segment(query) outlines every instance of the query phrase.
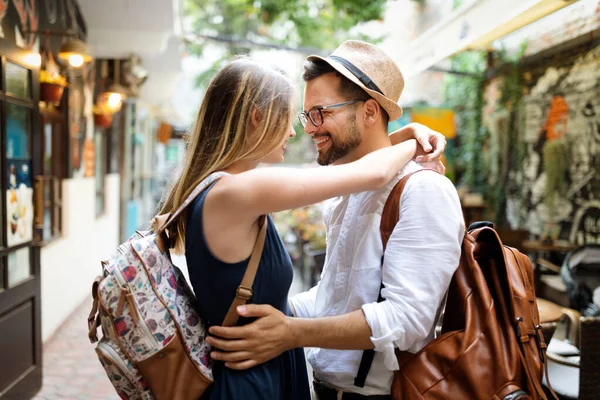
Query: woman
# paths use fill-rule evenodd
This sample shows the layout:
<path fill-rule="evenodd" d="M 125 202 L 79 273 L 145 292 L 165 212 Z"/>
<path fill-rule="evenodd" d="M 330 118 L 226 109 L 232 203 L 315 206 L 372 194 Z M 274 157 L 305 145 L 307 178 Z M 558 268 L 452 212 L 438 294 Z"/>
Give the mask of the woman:
<path fill-rule="evenodd" d="M 197 185 L 216 171 L 223 171 L 229 174 L 210 184 L 188 209 L 187 217 L 178 220 L 172 236 L 176 251 L 185 252 L 191 282 L 197 297 L 199 311 L 210 327 L 222 323 L 244 273 L 259 231 L 259 217 L 268 213 L 312 204 L 332 197 L 379 188 L 388 183 L 415 154 L 416 142 L 412 140 L 374 152 L 355 162 L 339 166 L 304 169 L 256 168 L 259 163 L 277 163 L 282 161 L 287 141 L 295 135 L 292 125 L 294 114 L 294 86 L 281 74 L 248 60 L 243 59 L 232 62 L 218 73 L 211 82 L 204 97 L 190 141 L 183 170 L 161 210 L 161 214 L 175 211 Z M 218 362 L 213 369 L 214 383 L 202 399 L 287 399 L 310 399 L 303 349 L 295 349 L 263 364 L 245 371 L 230 370 Z M 272 221 L 268 218 L 265 245 L 253 286 L 252 303 L 269 304 L 290 315 L 287 297 L 293 274 L 291 262 Z M 237 324 L 248 323 L 242 319 Z"/>

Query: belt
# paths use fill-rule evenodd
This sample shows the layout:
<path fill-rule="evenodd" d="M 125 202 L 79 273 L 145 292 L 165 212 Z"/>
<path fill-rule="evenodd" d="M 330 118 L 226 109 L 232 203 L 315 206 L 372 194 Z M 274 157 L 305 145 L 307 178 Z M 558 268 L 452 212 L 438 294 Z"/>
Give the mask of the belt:
<path fill-rule="evenodd" d="M 361 395 L 361 394 L 344 391 L 340 389 L 337 389 L 314 380 L 313 383 L 313 388 L 318 400 L 392 400 L 391 395 Z"/>

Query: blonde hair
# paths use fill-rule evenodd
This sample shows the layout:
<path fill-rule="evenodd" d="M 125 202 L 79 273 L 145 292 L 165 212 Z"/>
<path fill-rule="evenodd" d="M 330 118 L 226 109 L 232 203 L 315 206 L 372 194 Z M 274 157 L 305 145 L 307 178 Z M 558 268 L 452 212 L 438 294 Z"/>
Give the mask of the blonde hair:
<path fill-rule="evenodd" d="M 199 183 L 213 172 L 222 170 L 239 161 L 258 161 L 280 146 L 284 137 L 289 133 L 293 112 L 294 88 L 290 80 L 280 73 L 247 59 L 237 59 L 226 66 L 216 74 L 208 86 L 192 131 L 188 138 L 186 155 L 181 174 L 170 190 L 160 209 L 160 214 L 172 213 L 176 211 Z M 169 235 L 174 248 L 174 253 L 180 254 L 185 252 L 185 226 L 187 213 L 182 213 L 181 217 L 170 226 Z M 258 126 L 252 129 L 252 118 L 258 119 Z"/>

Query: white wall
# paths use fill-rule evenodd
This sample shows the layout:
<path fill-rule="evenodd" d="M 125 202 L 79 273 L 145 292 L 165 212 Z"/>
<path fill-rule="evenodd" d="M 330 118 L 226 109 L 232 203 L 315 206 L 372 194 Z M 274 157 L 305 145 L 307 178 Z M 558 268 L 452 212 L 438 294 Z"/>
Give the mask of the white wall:
<path fill-rule="evenodd" d="M 91 284 L 95 276 L 100 275 L 101 271 L 100 261 L 106 258 L 115 251 L 118 244 L 119 218 L 119 192 L 120 178 L 116 173 L 106 176 L 105 189 L 105 213 L 96 219 L 95 212 L 95 178 L 87 178 L 64 180 L 62 185 L 63 195 L 63 237 L 44 246 L 41 251 L 42 340 L 46 341 L 65 320 L 91 293 Z"/>

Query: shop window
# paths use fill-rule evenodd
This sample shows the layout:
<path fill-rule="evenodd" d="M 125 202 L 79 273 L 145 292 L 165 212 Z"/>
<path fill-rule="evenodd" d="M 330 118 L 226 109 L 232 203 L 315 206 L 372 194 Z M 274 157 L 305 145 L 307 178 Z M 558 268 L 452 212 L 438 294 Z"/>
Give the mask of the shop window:
<path fill-rule="evenodd" d="M 5 179 L 7 179 L 6 214 L 7 233 L 6 244 L 10 247 L 31 241 L 33 236 L 33 194 L 31 172 L 30 140 L 32 111 L 29 107 L 6 102 L 5 106 L 6 124 L 6 147 L 5 151 L 6 161 L 6 172 Z"/>
<path fill-rule="evenodd" d="M 8 268 L 8 288 L 13 287 L 17 285 L 30 277 L 31 275 L 30 248 L 29 247 L 25 247 L 8 254 L 7 258 Z"/>
<path fill-rule="evenodd" d="M 119 141 L 121 129 L 121 124 L 122 116 L 121 112 L 118 112 L 113 115 L 113 121 L 111 126 L 106 131 L 106 141 L 108 144 L 106 153 L 107 159 L 107 167 L 106 172 L 111 174 L 119 172 L 119 168 L 118 164 L 119 156 L 120 145 Z"/>
<path fill-rule="evenodd" d="M 46 242 L 61 236 L 62 230 L 62 199 L 61 180 L 65 175 L 66 167 L 64 161 L 66 156 L 65 143 L 66 139 L 65 118 L 63 110 L 51 108 L 49 109 L 41 109 L 41 127 L 42 131 L 41 152 L 41 164 L 42 168 L 41 175 L 36 177 L 36 228 L 41 237 L 42 241 Z"/>
<path fill-rule="evenodd" d="M 30 80 L 29 78 L 30 70 L 7 60 L 5 69 L 6 75 L 6 92 L 10 95 L 26 99 L 30 98 Z"/>
<path fill-rule="evenodd" d="M 107 165 L 107 159 L 106 132 L 102 129 L 96 128 L 94 137 L 95 157 L 95 162 L 94 160 L 95 170 L 96 196 L 96 216 L 99 216 L 103 214 L 105 210 L 105 192 Z"/>

